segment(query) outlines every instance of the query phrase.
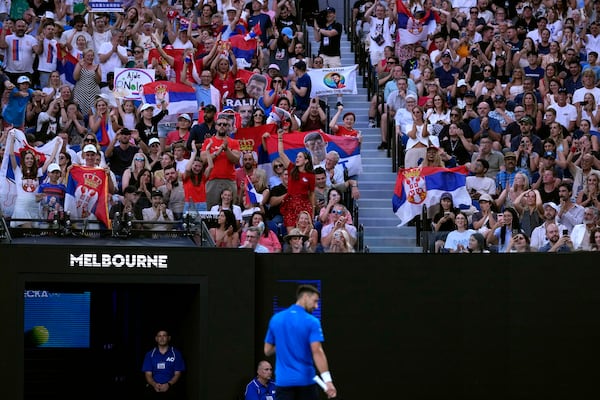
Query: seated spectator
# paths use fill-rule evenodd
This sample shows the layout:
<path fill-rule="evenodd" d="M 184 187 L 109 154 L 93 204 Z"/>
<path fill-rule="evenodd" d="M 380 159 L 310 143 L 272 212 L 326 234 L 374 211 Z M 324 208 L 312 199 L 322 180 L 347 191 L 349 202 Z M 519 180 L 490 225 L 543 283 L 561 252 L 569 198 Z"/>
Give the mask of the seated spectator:
<path fill-rule="evenodd" d="M 496 223 L 497 216 L 495 212 L 495 204 L 493 198 L 488 194 L 482 194 L 479 198 L 478 203 L 479 201 L 480 210 L 474 214 L 472 218 L 473 222 L 473 229 L 481 234 L 485 235 Z"/>
<path fill-rule="evenodd" d="M 153 222 L 153 224 L 146 224 L 147 229 L 154 231 L 164 231 L 171 230 L 173 226 L 171 225 L 156 223 L 157 222 L 170 222 L 174 221 L 173 213 L 167 206 L 163 200 L 163 193 L 159 190 L 154 190 L 151 195 L 151 207 L 142 210 L 143 218 L 144 221 Z"/>
<path fill-rule="evenodd" d="M 440 243 L 436 243 L 436 247 L 441 251 L 442 247 L 445 250 L 453 253 L 458 252 L 463 252 L 468 246 L 470 236 L 476 232 L 471 229 L 467 229 L 468 225 L 468 221 L 466 215 L 460 211 L 455 217 L 455 225 L 456 229 L 448 233 L 446 240 Z"/>
<path fill-rule="evenodd" d="M 576 203 L 583 207 L 594 207 L 600 209 L 600 174 L 596 171 L 591 171 L 588 175 L 582 191 L 578 195 Z"/>
<path fill-rule="evenodd" d="M 353 247 L 357 239 L 357 231 L 355 227 L 350 224 L 350 216 L 347 209 L 341 204 L 336 204 L 331 211 L 334 217 L 331 223 L 323 226 L 321 233 L 321 244 L 325 252 L 328 252 L 329 248 L 332 243 L 334 236 L 334 232 L 340 230 L 345 230 L 349 235 L 350 245 Z"/>
<path fill-rule="evenodd" d="M 332 223 L 335 218 L 333 214 L 334 206 L 337 204 L 342 204 L 343 200 L 343 193 L 338 189 L 334 187 L 330 187 L 327 192 L 326 201 L 325 205 L 320 209 L 319 216 L 319 221 L 324 225 Z M 352 223 L 351 219 L 349 223 Z"/>
<path fill-rule="evenodd" d="M 522 253 L 538 251 L 536 249 L 531 247 L 530 242 L 530 238 L 524 232 L 520 232 L 513 235 L 508 243 L 507 248 L 505 252 L 510 253 Z"/>
<path fill-rule="evenodd" d="M 521 198 L 517 198 L 515 205 L 515 209 L 520 215 L 520 227 L 527 235 L 530 238 L 534 228 L 538 227 L 543 223 L 544 217 L 544 213 L 543 202 L 539 193 L 537 190 L 530 190 L 523 193 Z M 525 200 L 525 205 L 522 207 L 520 203 L 523 197 Z"/>
<path fill-rule="evenodd" d="M 210 228 L 209 232 L 217 248 L 237 248 L 240 242 L 237 230 L 237 223 L 234 215 L 232 211 L 228 209 L 219 211 L 217 221 L 218 227 Z"/>
<path fill-rule="evenodd" d="M 548 243 L 548 238 L 546 232 L 547 227 L 551 224 L 556 224 L 558 227 L 559 232 L 567 232 L 568 235 L 568 230 L 563 226 L 556 223 L 556 218 L 557 214 L 560 209 L 556 203 L 552 202 L 548 202 L 543 204 L 544 214 L 543 213 L 544 221 L 542 224 L 537 227 L 533 229 L 531 236 L 531 243 L 532 247 L 539 249 L 543 246 Z"/>
<path fill-rule="evenodd" d="M 574 250 L 573 244 L 571 239 L 567 231 L 563 231 L 562 235 L 559 234 L 559 227 L 553 223 L 549 223 L 545 228 L 547 243 L 542 246 L 537 250 L 540 252 L 570 252 Z"/>
<path fill-rule="evenodd" d="M 255 200 L 252 196 L 246 194 L 246 184 L 241 188 L 243 205 L 246 212 L 249 210 L 259 210 L 264 213 L 269 201 L 270 191 L 267 184 L 267 180 L 266 171 L 258 167 L 249 178 L 254 188 L 257 195 Z"/>
<path fill-rule="evenodd" d="M 574 226 L 583 223 L 584 208 L 571 201 L 572 184 L 564 182 L 559 185 L 559 199 L 560 197 L 559 209 L 557 217 L 557 222 L 564 226 L 571 233 Z"/>
<path fill-rule="evenodd" d="M 143 212 L 144 208 L 139 205 L 140 191 L 134 186 L 130 185 L 125 188 L 123 192 L 124 193 L 122 197 L 120 197 L 120 201 L 112 205 L 110 209 L 109 216 L 110 220 L 115 219 L 116 213 L 120 213 L 121 218 L 130 212 L 134 220 L 143 220 L 144 216 Z M 150 208 L 153 206 L 150 203 Z M 142 228 L 140 226 L 135 228 Z"/>
<path fill-rule="evenodd" d="M 305 236 L 304 242 L 307 252 L 315 252 L 318 244 L 318 233 L 313 225 L 312 220 L 310 214 L 306 211 L 301 211 L 298 215 L 298 219 L 296 223 L 295 229 L 303 235 Z"/>
<path fill-rule="evenodd" d="M 480 233 L 473 233 L 469 238 L 469 243 L 467 249 L 462 252 L 473 253 L 489 253 L 489 250 L 486 249 L 485 236 Z"/>
<path fill-rule="evenodd" d="M 284 253 L 308 253 L 307 247 L 309 247 L 304 244 L 307 243 L 307 237 L 298 229 L 294 227 L 284 238 L 284 242 L 286 243 Z"/>
<path fill-rule="evenodd" d="M 269 229 L 264 213 L 260 211 L 255 211 L 252 215 L 250 219 L 250 226 L 241 233 L 241 237 L 240 239 L 241 243 L 246 243 L 246 237 L 250 227 L 257 227 L 260 234 L 258 243 L 263 246 L 271 253 L 280 253 L 282 249 L 281 244 L 277 235 L 273 231 Z"/>
<path fill-rule="evenodd" d="M 138 186 L 139 181 L 142 171 L 150 170 L 150 166 L 148 161 L 146 157 L 143 153 L 137 153 L 134 157 L 132 161 L 130 166 L 124 171 L 122 179 L 122 184 L 124 188 L 131 185 L 134 186 Z"/>
<path fill-rule="evenodd" d="M 487 161 L 488 165 L 485 176 L 489 178 L 496 179 L 497 174 L 504 169 L 504 156 L 502 152 L 493 150 L 492 140 L 488 137 L 482 137 L 479 142 L 479 151 L 472 154 L 470 168 L 475 173 L 474 167 L 477 160 L 482 159 Z"/>
<path fill-rule="evenodd" d="M 478 159 L 475 164 L 475 175 L 466 177 L 466 188 L 472 199 L 477 200 L 484 193 L 492 196 L 496 194 L 496 187 L 494 179 L 487 177 L 486 174 L 489 168 L 489 163 L 484 159 Z"/>
<path fill-rule="evenodd" d="M 518 212 L 513 208 L 507 207 L 504 211 L 501 218 L 498 214 L 497 222 L 487 234 L 486 239 L 487 243 L 491 245 L 497 245 L 497 253 L 506 253 L 513 234 L 517 234 L 521 232 Z"/>
<path fill-rule="evenodd" d="M 235 219 L 238 223 L 235 230 L 237 230 L 243 219 L 242 216 L 242 212 L 241 208 L 237 205 L 233 204 L 233 194 L 231 190 L 227 189 L 222 189 L 220 196 L 220 203 L 211 207 L 210 212 L 217 213 L 223 210 L 230 210 L 234 215 Z"/>
<path fill-rule="evenodd" d="M 327 251 L 329 253 L 354 253 L 354 249 L 352 244 L 352 240 L 347 230 L 341 229 L 336 229 L 333 233 L 333 237 L 331 241 L 330 245 Z"/>
<path fill-rule="evenodd" d="M 600 228 L 594 228 L 590 234 L 590 251 L 600 251 Z"/>
<path fill-rule="evenodd" d="M 599 221 L 600 222 L 600 211 L 594 207 L 586 207 L 584 213 L 584 217 L 582 223 L 574 227 L 570 235 L 574 246 L 575 250 L 582 250 L 589 251 L 591 247 L 590 242 L 591 231 L 598 226 Z"/>
<path fill-rule="evenodd" d="M 247 230 L 246 234 L 245 239 L 239 247 L 239 248 L 243 248 L 252 249 L 256 253 L 270 253 L 270 251 L 264 246 L 259 243 L 259 240 L 261 235 L 261 231 L 259 227 L 252 226 Z"/>

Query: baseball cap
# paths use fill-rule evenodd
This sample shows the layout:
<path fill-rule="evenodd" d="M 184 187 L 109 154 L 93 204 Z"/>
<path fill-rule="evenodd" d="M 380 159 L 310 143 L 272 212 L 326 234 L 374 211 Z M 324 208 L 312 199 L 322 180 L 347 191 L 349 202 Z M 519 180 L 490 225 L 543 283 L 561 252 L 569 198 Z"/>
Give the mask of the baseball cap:
<path fill-rule="evenodd" d="M 48 166 L 47 170 L 50 174 L 50 172 L 59 171 L 61 170 L 58 164 L 54 163 L 52 163 Z"/>
<path fill-rule="evenodd" d="M 496 102 L 505 102 L 506 100 L 505 96 L 503 95 L 495 95 L 494 100 Z"/>
<path fill-rule="evenodd" d="M 185 119 L 190 122 L 192 121 L 191 117 L 187 113 L 183 113 L 178 116 L 178 119 Z"/>
<path fill-rule="evenodd" d="M 544 153 L 544 158 L 549 158 L 556 159 L 556 154 L 552 151 L 548 151 Z"/>
<path fill-rule="evenodd" d="M 89 144 L 83 147 L 83 153 L 84 153 L 90 152 L 97 153 L 97 150 L 96 146 Z"/>
<path fill-rule="evenodd" d="M 160 144 L 160 140 L 158 138 L 154 137 L 150 139 L 148 143 L 150 145 L 152 145 L 156 143 Z"/>
<path fill-rule="evenodd" d="M 413 93 L 410 93 L 405 96 L 405 100 L 410 98 L 414 100 L 418 100 L 417 96 Z"/>
<path fill-rule="evenodd" d="M 233 11 L 237 12 L 237 9 L 231 5 L 230 5 L 225 8 L 225 12 Z"/>
<path fill-rule="evenodd" d="M 155 190 L 151 192 L 151 197 L 163 197 L 163 195 L 162 191 L 158 190 Z"/>
<path fill-rule="evenodd" d="M 446 51 L 444 51 L 441 56 L 444 57 L 451 57 L 451 56 L 450 52 Z"/>
<path fill-rule="evenodd" d="M 470 90 L 469 90 L 465 92 L 464 97 L 476 97 L 474 91 Z"/>
<path fill-rule="evenodd" d="M 532 125 L 533 125 L 533 121 L 530 116 L 525 116 L 520 119 L 519 118 L 519 122 L 526 123 Z"/>
<path fill-rule="evenodd" d="M 140 112 L 150 108 L 154 108 L 154 106 L 152 104 L 146 103 L 144 104 L 140 107 Z"/>
<path fill-rule="evenodd" d="M 447 199 L 453 200 L 451 199 L 453 199 L 451 193 L 447 192 L 445 192 L 441 195 L 440 200 Z"/>
<path fill-rule="evenodd" d="M 560 208 L 556 203 L 552 202 L 546 202 L 548 203 L 544 203 L 543 206 L 544 208 L 548 206 L 552 208 L 557 212 L 561 211 L 560 210 Z"/>
<path fill-rule="evenodd" d="M 330 12 L 335 13 L 336 11 L 337 10 L 333 7 L 328 7 L 324 10 L 328 13 Z"/>
<path fill-rule="evenodd" d="M 504 154 L 504 158 L 506 159 L 507 158 L 512 158 L 516 159 L 516 154 L 513 152 L 508 152 Z"/>
<path fill-rule="evenodd" d="M 285 27 L 281 30 L 281 34 L 286 36 L 290 39 L 292 39 L 294 36 L 294 34 L 291 28 L 289 27 Z"/>
<path fill-rule="evenodd" d="M 459 79 L 457 83 L 457 87 L 460 87 L 467 86 L 465 79 Z"/>
<path fill-rule="evenodd" d="M 279 71 L 280 71 L 280 67 L 276 64 L 272 63 L 274 64 L 270 64 L 268 67 L 268 69 L 275 69 Z"/>
<path fill-rule="evenodd" d="M 484 82 L 492 82 L 496 83 L 496 78 L 494 77 L 489 76 L 484 79 Z"/>
<path fill-rule="evenodd" d="M 567 89 L 568 88 L 562 87 L 558 89 L 558 93 L 566 93 L 568 92 Z"/>
<path fill-rule="evenodd" d="M 215 106 L 211 104 L 208 105 L 204 107 L 204 112 L 216 112 L 217 110 Z"/>
<path fill-rule="evenodd" d="M 481 194 L 478 200 L 479 202 L 484 201 L 490 202 L 490 204 L 493 200 L 492 198 L 489 194 L 485 193 L 482 193 L 484 194 Z"/>
<path fill-rule="evenodd" d="M 27 83 L 31 83 L 30 79 L 26 76 L 20 76 L 17 81 L 18 84 Z"/>

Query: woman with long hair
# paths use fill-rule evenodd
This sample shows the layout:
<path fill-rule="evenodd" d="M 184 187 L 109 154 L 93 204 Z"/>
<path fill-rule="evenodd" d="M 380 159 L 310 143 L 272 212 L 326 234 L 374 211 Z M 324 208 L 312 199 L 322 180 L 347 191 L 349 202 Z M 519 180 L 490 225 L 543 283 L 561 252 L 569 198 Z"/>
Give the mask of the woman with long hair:
<path fill-rule="evenodd" d="M 355 251 L 351 243 L 350 237 L 347 231 L 343 229 L 339 229 L 333 232 L 333 237 L 331 241 L 330 245 L 327 251 L 329 253 L 354 253 Z"/>
<path fill-rule="evenodd" d="M 517 233 L 512 235 L 505 251 L 507 253 L 525 253 L 535 251 L 537 250 L 531 247 L 531 242 L 530 238 L 526 233 L 522 232 Z"/>
<path fill-rule="evenodd" d="M 473 233 L 469 239 L 468 247 L 462 252 L 469 253 L 490 253 L 486 248 L 485 236 L 480 233 Z"/>
<path fill-rule="evenodd" d="M 60 97 L 60 89 L 64 83 L 61 81 L 60 75 L 58 71 L 53 71 L 50 75 L 47 86 L 42 89 L 42 100 L 44 104 L 48 105 L 52 101 Z"/>
<path fill-rule="evenodd" d="M 266 220 L 265 214 L 261 211 L 256 211 L 252 213 L 250 220 L 250 227 L 258 227 L 261 233 L 259 239 L 259 244 L 265 246 L 269 251 L 269 253 L 280 253 L 282 249 L 281 243 L 277 235 L 271 230 L 270 230 Z M 246 240 L 247 230 L 245 228 L 241 234 L 240 242 L 244 244 Z"/>
<path fill-rule="evenodd" d="M 549 79 L 547 85 L 547 90 L 543 98 L 544 108 L 546 109 L 553 105 L 557 103 L 558 90 L 562 87 L 561 80 L 556 77 Z M 540 85 L 542 85 L 542 80 L 540 80 Z"/>
<path fill-rule="evenodd" d="M 312 219 L 310 215 L 307 211 L 301 211 L 298 215 L 298 217 L 295 228 L 303 235 L 307 238 L 304 244 L 308 252 L 315 252 L 318 244 L 318 233 L 313 224 Z"/>
<path fill-rule="evenodd" d="M 523 92 L 523 79 L 525 75 L 523 69 L 520 67 L 514 67 L 511 81 L 507 84 L 504 90 L 505 97 L 509 100 L 514 100 L 517 95 Z"/>
<path fill-rule="evenodd" d="M 213 78 L 212 84 L 218 89 L 222 97 L 226 97 L 226 93 L 230 93 L 234 91 L 235 82 L 235 78 L 237 74 L 237 64 L 232 51 L 229 51 L 233 61 L 231 64 L 229 58 L 225 55 L 220 55 L 215 58 L 210 67 Z"/>
<path fill-rule="evenodd" d="M 515 201 L 526 191 L 530 189 L 530 182 L 528 177 L 522 172 L 517 172 L 514 177 L 512 185 L 506 185 L 504 190 L 500 194 L 495 203 L 498 208 L 501 209 L 515 206 Z"/>
<path fill-rule="evenodd" d="M 417 92 L 420 97 L 423 93 L 424 85 L 424 81 L 427 81 L 424 78 L 424 71 L 427 67 L 430 69 L 429 73 L 434 70 L 430 59 L 427 54 L 421 54 L 418 59 L 417 67 L 415 69 L 411 70 L 409 76 L 417 86 Z"/>
<path fill-rule="evenodd" d="M 474 214 L 472 218 L 473 222 L 472 223 L 473 229 L 482 234 L 486 234 L 496 222 L 497 216 L 495 212 L 495 202 L 489 194 L 482 194 L 478 200 L 480 208 L 480 211 Z"/>
<path fill-rule="evenodd" d="M 73 95 L 78 104 L 83 115 L 89 114 L 96 98 L 100 93 L 100 89 L 99 84 L 101 81 L 102 74 L 100 65 L 94 62 L 94 50 L 90 49 L 86 49 L 83 53 L 83 57 L 75 67 L 73 72 L 73 76 L 76 81 L 73 91 Z"/>
<path fill-rule="evenodd" d="M 60 182 L 66 186 L 66 185 L 68 181 L 68 174 L 69 168 L 72 164 L 72 160 L 71 155 L 69 152 L 65 151 L 61 151 L 59 155 L 58 165 L 59 165 L 61 171 L 61 175 Z"/>
<path fill-rule="evenodd" d="M 262 195 L 262 200 L 257 203 L 249 203 L 245 195 L 245 185 L 242 189 L 242 195 L 244 208 L 247 210 L 252 209 L 258 207 L 264 214 L 266 205 L 269 204 L 270 191 L 268 186 L 267 175 L 265 170 L 257 167 L 254 171 L 250 177 L 249 177 L 255 189 L 258 194 Z"/>
<path fill-rule="evenodd" d="M 600 227 L 596 227 L 591 230 L 589 237 L 590 243 L 590 251 L 600 251 Z"/>
<path fill-rule="evenodd" d="M 237 224 L 236 219 L 232 211 L 228 209 L 224 209 L 219 212 L 217 218 L 217 227 L 210 228 L 209 232 L 217 248 L 237 248 L 240 242 L 239 235 L 237 231 Z"/>
<path fill-rule="evenodd" d="M 433 98 L 433 108 L 427 110 L 426 118 L 431 125 L 437 124 L 441 125 L 440 130 L 441 132 L 441 127 L 450 123 L 450 110 L 445 99 L 441 95 L 437 94 Z"/>
<path fill-rule="evenodd" d="M 268 109 L 274 104 L 278 104 L 279 99 L 282 97 L 286 97 L 289 101 L 289 103 L 293 103 L 293 93 L 286 88 L 286 82 L 284 77 L 278 72 L 272 77 L 270 84 L 269 90 L 262 96 L 262 103 L 261 105 L 264 110 Z M 259 98 L 259 104 L 261 101 Z"/>
<path fill-rule="evenodd" d="M 207 157 L 207 163 L 205 166 L 197 154 L 198 150 L 195 144 L 195 139 L 191 144 L 192 152 L 189 160 L 186 165 L 185 172 L 182 177 L 185 197 L 184 210 L 184 215 L 190 210 L 198 212 L 207 210 L 205 185 L 206 179 L 213 168 L 213 162 L 212 157 Z M 211 144 L 210 142 L 207 147 L 210 148 Z"/>
<path fill-rule="evenodd" d="M 515 153 L 517 161 L 516 165 L 519 169 L 528 171 L 530 177 L 538 171 L 539 162 L 541 157 L 534 150 L 532 141 L 530 137 L 522 136 L 520 144 Z"/>
<path fill-rule="evenodd" d="M 546 27 L 550 32 L 550 41 L 558 41 L 562 33 L 563 25 L 562 20 L 559 15 L 558 10 L 554 7 L 546 8 L 546 16 L 548 20 Z"/>
<path fill-rule="evenodd" d="M 590 124 L 590 130 L 598 131 L 598 127 L 600 123 L 600 105 L 597 105 L 594 94 L 590 92 L 585 93 L 583 102 L 576 103 L 577 115 L 576 125 L 580 127 L 583 120 L 587 120 Z"/>
<path fill-rule="evenodd" d="M 493 74 L 501 84 L 502 89 L 510 82 L 512 75 L 512 65 L 509 57 L 504 54 L 500 54 L 496 56 L 494 65 L 493 66 L 494 69 Z"/>
<path fill-rule="evenodd" d="M 559 155 L 558 158 L 559 160 L 562 153 L 565 158 L 568 154 L 569 148 L 568 141 L 563 135 L 563 130 L 562 126 L 557 122 L 552 122 L 550 125 L 550 132 L 549 139 L 552 139 L 555 145 L 555 152 Z"/>
<path fill-rule="evenodd" d="M 473 89 L 477 97 L 484 95 L 488 93 L 488 89 L 486 86 L 486 79 L 491 78 L 496 79 L 496 83 L 494 87 L 494 93 L 492 96 L 495 94 L 503 94 L 502 90 L 502 86 L 500 82 L 494 75 L 494 67 L 488 64 L 482 66 L 482 70 L 483 76 L 481 80 L 479 80 L 474 84 Z"/>
<path fill-rule="evenodd" d="M 266 117 L 265 113 L 263 109 L 259 107 L 255 107 L 252 112 L 252 116 L 249 121 L 248 123 L 248 127 L 254 127 L 264 125 L 266 122 Z"/>
<path fill-rule="evenodd" d="M 159 187 L 167 183 L 165 178 L 164 169 L 171 165 L 175 165 L 175 159 L 173 153 L 169 152 L 163 152 L 161 156 L 160 163 L 160 169 L 154 171 L 154 187 Z"/>
<path fill-rule="evenodd" d="M 418 167 L 418 160 L 426 156 L 426 150 L 432 137 L 437 143 L 433 143 L 436 147 L 440 144 L 436 137 L 430 136 L 428 124 L 427 120 L 425 119 L 423 110 L 420 106 L 415 106 L 412 111 L 413 121 L 406 126 L 404 130 L 407 132 L 408 140 L 406 146 L 407 149 L 405 157 L 405 168 Z"/>
<path fill-rule="evenodd" d="M 449 232 L 445 240 L 440 245 L 440 249 L 443 248 L 452 253 L 464 251 L 468 246 L 469 238 L 475 231 L 471 229 L 468 229 L 468 220 L 466 215 L 462 212 L 458 212 L 455 217 L 455 229 Z"/>
<path fill-rule="evenodd" d="M 541 56 L 542 59 L 541 63 L 541 67 L 545 69 L 548 65 L 553 64 L 557 65 L 561 63 L 563 59 L 563 55 L 561 51 L 560 45 L 558 41 L 551 41 L 549 49 L 549 53 Z M 558 70 L 557 73 L 558 76 Z"/>
<path fill-rule="evenodd" d="M 526 37 L 523 41 L 523 44 L 521 50 L 514 53 L 512 63 L 512 65 L 517 66 L 524 68 L 529 66 L 528 57 L 529 53 L 536 51 L 536 47 L 534 41 L 530 37 Z"/>
<path fill-rule="evenodd" d="M 25 149 L 20 152 L 20 159 L 18 163 L 15 154 L 15 136 L 13 131 L 9 131 L 8 135 L 7 150 L 10 163 L 14 173 L 16 192 L 16 198 L 13 212 L 11 216 L 12 219 L 40 219 L 39 204 L 36 199 L 36 193 L 40 184 L 40 177 L 44 175 L 48 167 L 53 161 L 60 148 L 60 143 L 56 140 L 52 155 L 46 158 L 45 163 L 40 167 L 38 164 L 38 159 L 34 151 L 30 149 Z M 26 221 L 11 221 L 11 227 L 17 227 L 30 228 L 35 225 Z"/>
<path fill-rule="evenodd" d="M 338 189 L 334 187 L 330 187 L 327 192 L 325 202 L 325 206 L 321 208 L 319 214 L 318 219 L 322 224 L 323 226 L 333 223 L 334 218 L 331 212 L 336 204 L 343 204 L 343 193 Z M 348 223 L 352 224 L 351 215 Z"/>
<path fill-rule="evenodd" d="M 299 152 L 296 157 L 295 161 L 293 165 L 284 150 L 283 138 L 283 134 L 281 131 L 278 135 L 278 151 L 283 163 L 285 169 L 287 169 L 289 174 L 288 189 L 287 195 L 283 201 L 280 209 L 284 219 L 284 224 L 288 232 L 294 227 L 299 212 L 304 211 L 308 211 L 313 216 L 316 205 L 315 202 L 315 178 L 311 156 L 306 152 Z"/>
<path fill-rule="evenodd" d="M 557 80 L 560 86 L 558 87 L 562 87 L 563 83 L 562 79 L 559 76 L 559 70 L 557 64 L 551 63 L 545 66 L 545 71 L 544 76 L 540 79 L 539 84 L 539 91 L 543 99 L 550 91 L 549 86 L 552 80 Z"/>
<path fill-rule="evenodd" d="M 96 137 L 100 146 L 104 148 L 108 146 L 119 128 L 117 124 L 117 114 L 112 110 L 108 101 L 102 97 L 98 97 L 95 102 L 95 111 L 89 118 L 89 126 L 90 130 Z"/>
<path fill-rule="evenodd" d="M 139 177 L 142 170 L 150 170 L 150 166 L 147 157 L 143 153 L 139 152 L 140 153 L 136 153 L 129 167 L 124 170 L 122 177 L 122 187 L 125 188 L 130 185 L 138 186 Z"/>
<path fill-rule="evenodd" d="M 542 112 L 540 108 L 538 108 L 537 98 L 533 92 L 525 92 L 522 102 L 522 106 L 524 107 L 525 114 L 531 117 L 535 122 L 534 126 L 537 131 L 541 128 L 543 121 L 543 117 Z"/>
<path fill-rule="evenodd" d="M 583 190 L 579 192 L 576 203 L 583 207 L 594 207 L 600 210 L 600 174 L 592 170 L 588 175 L 584 185 Z"/>
<path fill-rule="evenodd" d="M 151 195 L 153 188 L 153 180 L 152 173 L 150 170 L 143 168 L 139 173 L 137 182 L 136 187 L 140 196 L 137 203 L 141 209 L 147 208 L 152 206 L 151 201 Z"/>
<path fill-rule="evenodd" d="M 499 217 L 496 223 L 490 231 L 486 234 L 486 239 L 489 244 L 497 244 L 499 253 L 507 252 L 509 244 L 511 241 L 512 236 L 521 232 L 518 212 L 513 207 L 506 207 L 501 218 Z"/>
<path fill-rule="evenodd" d="M 86 133 L 83 138 L 83 140 L 81 145 L 81 149 L 82 149 L 87 145 L 93 145 L 96 149 L 98 154 L 100 154 L 100 162 L 99 167 L 103 168 L 107 165 L 104 153 L 100 148 L 98 144 L 98 141 L 95 135 L 91 133 Z M 76 159 L 72 161 L 74 164 L 85 165 L 85 158 L 82 150 L 81 150 L 76 153 Z"/>

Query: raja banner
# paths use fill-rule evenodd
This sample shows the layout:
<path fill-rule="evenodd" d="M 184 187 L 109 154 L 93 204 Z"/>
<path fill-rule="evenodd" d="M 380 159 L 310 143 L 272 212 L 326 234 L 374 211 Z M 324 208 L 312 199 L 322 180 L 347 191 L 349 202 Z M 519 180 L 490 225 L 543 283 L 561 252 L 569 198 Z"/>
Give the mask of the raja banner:
<path fill-rule="evenodd" d="M 93 1 L 89 2 L 89 7 L 91 7 L 91 12 L 96 13 L 120 12 L 124 12 L 123 2 L 119 0 L 112 0 L 110 1 Z"/>
<path fill-rule="evenodd" d="M 110 228 L 110 224 L 108 208 L 108 184 L 106 171 L 102 168 L 79 166 L 81 165 L 73 165 L 68 178 L 64 209 L 69 212 L 73 218 L 80 219 L 97 220 L 101 222 L 108 228 Z"/>
<path fill-rule="evenodd" d="M 141 100 L 141 89 L 143 85 L 154 82 L 155 80 L 155 69 L 123 68 L 115 68 L 114 85 L 114 92 L 115 97 L 125 100 Z"/>
<path fill-rule="evenodd" d="M 311 69 L 307 71 L 307 72 L 311 79 L 312 87 L 310 96 L 312 97 L 342 94 L 357 94 L 356 73 L 358 65 L 335 68 Z"/>
<path fill-rule="evenodd" d="M 2 160 L 0 171 L 0 215 L 11 216 L 14 209 L 17 193 L 14 171 L 10 162 L 10 158 L 7 151 Z M 14 148 L 15 156 L 18 164 L 20 164 L 20 155 L 22 151 L 29 149 L 34 151 L 38 165 L 41 166 L 55 153 L 54 162 L 58 163 L 58 152 L 54 149 L 62 147 L 63 140 L 58 136 L 42 146 L 38 147 L 33 147 L 28 144 L 26 137 L 23 131 L 16 129 L 12 129 L 8 134 L 14 134 L 15 139 Z"/>
<path fill-rule="evenodd" d="M 311 155 L 314 167 L 320 164 L 324 164 L 325 157 L 328 152 L 334 150 L 339 154 L 340 158 L 339 163 L 347 170 L 349 176 L 358 175 L 362 173 L 362 164 L 358 139 L 354 137 L 329 135 L 320 130 L 304 132 L 293 132 L 284 134 L 283 137 L 284 150 L 289 159 L 293 162 L 300 151 L 307 151 Z M 270 162 L 278 157 L 278 136 L 272 134 L 266 141 Z"/>
<path fill-rule="evenodd" d="M 466 188 L 466 178 L 469 172 L 465 166 L 455 167 L 456 168 L 423 167 L 404 169 L 399 170 L 392 200 L 393 210 L 401 221 L 400 225 L 404 225 L 411 221 L 414 217 L 421 214 L 423 206 L 429 207 L 439 203 L 442 193 L 449 192 L 452 196 L 454 206 L 464 210 L 470 208 L 472 201 Z"/>

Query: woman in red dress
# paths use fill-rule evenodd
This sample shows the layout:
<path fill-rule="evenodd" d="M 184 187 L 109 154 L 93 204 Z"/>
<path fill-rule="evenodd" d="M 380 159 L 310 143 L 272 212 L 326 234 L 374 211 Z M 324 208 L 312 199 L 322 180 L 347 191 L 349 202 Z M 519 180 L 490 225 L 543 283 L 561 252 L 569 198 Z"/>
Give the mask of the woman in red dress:
<path fill-rule="evenodd" d="M 309 213 L 312 220 L 315 206 L 315 177 L 311 157 L 307 152 L 299 152 L 293 164 L 284 152 L 283 136 L 283 132 L 278 133 L 278 151 L 283 163 L 289 174 L 288 189 L 287 194 L 280 208 L 288 234 L 295 226 L 299 213 L 305 211 Z"/>

